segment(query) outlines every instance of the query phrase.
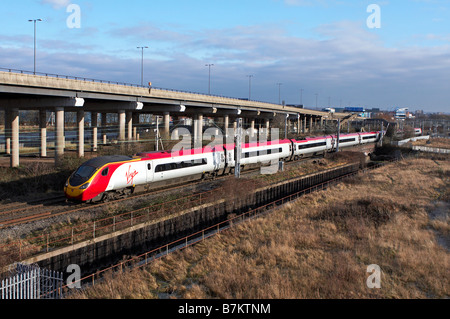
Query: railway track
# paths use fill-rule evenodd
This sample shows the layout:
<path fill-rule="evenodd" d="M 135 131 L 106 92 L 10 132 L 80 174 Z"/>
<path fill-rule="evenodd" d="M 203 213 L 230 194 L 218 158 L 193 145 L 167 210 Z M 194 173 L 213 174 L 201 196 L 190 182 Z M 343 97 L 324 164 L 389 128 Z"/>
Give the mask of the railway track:
<path fill-rule="evenodd" d="M 141 198 L 158 195 L 164 192 L 168 192 L 180 190 L 187 187 L 193 187 L 206 183 L 202 179 L 201 181 L 189 182 L 169 187 L 165 187 L 153 188 L 148 191 L 134 194 L 124 198 L 113 200 L 107 202 L 94 204 L 76 203 L 67 202 L 64 195 L 49 199 L 25 203 L 15 203 L 4 205 L 0 210 L 0 229 L 18 226 L 27 223 L 36 221 L 91 209 L 138 199 Z M 216 182 L 227 177 L 226 176 L 216 178 Z M 244 172 L 249 175 L 257 169 Z"/>
<path fill-rule="evenodd" d="M 27 223 L 39 221 L 51 218 L 101 207 L 125 202 L 152 196 L 156 196 L 168 192 L 175 192 L 188 187 L 192 188 L 212 181 L 200 180 L 201 181 L 193 181 L 175 185 L 174 186 L 153 188 L 147 191 L 131 195 L 127 197 L 106 202 L 93 204 L 79 203 L 81 204 L 67 202 L 64 195 L 54 197 L 46 199 L 38 200 L 25 203 L 14 203 L 3 205 L 0 209 L 0 229 L 10 228 L 22 225 Z M 286 166 L 297 165 L 310 161 L 313 161 L 324 157 L 320 156 L 285 163 Z M 253 174 L 261 168 L 254 168 L 242 172 L 243 177 Z M 221 181 L 229 176 L 220 176 L 213 180 L 214 181 Z"/>

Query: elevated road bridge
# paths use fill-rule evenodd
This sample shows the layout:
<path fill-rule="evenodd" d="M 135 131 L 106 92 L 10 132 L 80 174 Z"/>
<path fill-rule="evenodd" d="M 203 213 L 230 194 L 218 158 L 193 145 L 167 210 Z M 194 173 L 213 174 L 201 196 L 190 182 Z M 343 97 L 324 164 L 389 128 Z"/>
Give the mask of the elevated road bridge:
<path fill-rule="evenodd" d="M 105 127 L 107 114 L 114 113 L 119 115 L 119 141 L 136 140 L 136 127 L 139 123 L 139 114 L 147 114 L 163 116 L 163 131 L 169 135 L 171 118 L 192 118 L 194 135 L 202 136 L 203 130 L 203 118 L 220 118 L 223 132 L 236 125 L 236 119 L 241 118 L 248 123 L 252 133 L 257 125 L 269 129 L 275 116 L 281 114 L 286 116 L 288 125 L 297 125 L 297 132 L 310 132 L 312 128 L 322 126 L 324 122 L 344 118 L 347 114 L 335 114 L 262 102 L 172 90 L 155 88 L 129 84 L 50 74 L 36 74 L 18 70 L 0 69 L 0 107 L 5 113 L 5 151 L 11 158 L 11 167 L 19 167 L 19 110 L 40 110 L 40 157 L 47 157 L 47 112 L 55 112 L 56 126 L 55 159 L 64 154 L 64 112 L 76 112 L 78 127 L 78 156 L 84 157 L 85 123 L 85 112 L 91 112 L 91 124 L 93 140 L 93 150 L 97 148 L 97 139 L 99 124 Z M 98 114 L 101 114 L 101 123 L 98 123 Z"/>

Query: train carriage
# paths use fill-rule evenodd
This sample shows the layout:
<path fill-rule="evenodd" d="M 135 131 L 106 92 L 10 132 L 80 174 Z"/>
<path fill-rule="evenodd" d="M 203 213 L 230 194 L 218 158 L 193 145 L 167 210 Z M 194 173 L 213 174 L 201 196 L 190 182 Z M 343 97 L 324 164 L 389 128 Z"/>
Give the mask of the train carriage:
<path fill-rule="evenodd" d="M 271 162 L 274 160 L 286 159 L 290 159 L 292 155 L 292 140 L 278 140 L 276 141 L 272 141 L 261 143 L 253 143 L 245 144 L 242 149 L 241 164 L 244 166 L 254 164 L 258 165 L 262 163 L 266 164 Z"/>
<path fill-rule="evenodd" d="M 235 165 L 235 144 L 225 144 L 223 145 L 208 146 L 200 149 L 172 151 L 146 152 L 138 154 L 134 157 L 120 156 L 108 156 L 96 158 L 86 162 L 71 175 L 66 183 L 64 191 L 68 199 L 85 202 L 94 201 L 99 201 L 120 196 L 125 196 L 134 192 L 136 188 L 148 188 L 200 179 L 233 173 Z M 309 138 L 302 140 L 280 140 L 261 143 L 251 143 L 243 144 L 241 158 L 241 164 L 244 169 L 271 164 L 275 161 L 288 161 L 336 150 L 337 136 L 325 136 L 323 137 Z M 365 133 L 344 134 L 340 136 L 340 147 L 344 148 L 378 141 L 381 135 L 378 131 Z"/>
<path fill-rule="evenodd" d="M 316 138 L 307 138 L 304 140 L 299 140 L 294 142 L 294 153 L 295 159 L 302 158 L 309 156 L 314 156 L 315 154 L 322 153 L 326 152 L 331 146 L 331 144 L 327 143 L 328 138 L 324 137 L 320 137 Z"/>

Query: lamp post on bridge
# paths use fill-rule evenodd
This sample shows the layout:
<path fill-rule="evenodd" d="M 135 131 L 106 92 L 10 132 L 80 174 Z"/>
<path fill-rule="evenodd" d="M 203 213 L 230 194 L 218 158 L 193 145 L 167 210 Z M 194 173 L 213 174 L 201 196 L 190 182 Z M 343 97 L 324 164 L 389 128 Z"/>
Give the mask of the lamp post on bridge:
<path fill-rule="evenodd" d="M 283 83 L 277 83 L 277 85 L 279 88 L 279 103 L 281 106 L 281 85 L 282 87 Z"/>
<path fill-rule="evenodd" d="M 208 90 L 208 94 L 211 94 L 211 67 L 215 65 L 213 64 L 206 64 L 205 66 L 209 68 L 209 83 Z"/>
<path fill-rule="evenodd" d="M 40 19 L 30 19 L 29 22 L 34 22 L 34 71 L 33 73 L 35 76 L 36 72 L 36 26 L 37 22 L 41 22 L 44 20 Z"/>
<path fill-rule="evenodd" d="M 144 65 L 143 67 L 144 61 L 144 49 L 148 49 L 147 45 L 142 47 L 137 47 L 137 49 L 141 49 L 142 51 L 141 68 L 141 86 L 143 86 L 143 81 Z"/>
<path fill-rule="evenodd" d="M 249 102 L 251 99 L 251 86 L 252 82 L 251 82 L 253 77 L 255 76 L 253 75 L 247 75 L 247 76 L 249 79 Z"/>

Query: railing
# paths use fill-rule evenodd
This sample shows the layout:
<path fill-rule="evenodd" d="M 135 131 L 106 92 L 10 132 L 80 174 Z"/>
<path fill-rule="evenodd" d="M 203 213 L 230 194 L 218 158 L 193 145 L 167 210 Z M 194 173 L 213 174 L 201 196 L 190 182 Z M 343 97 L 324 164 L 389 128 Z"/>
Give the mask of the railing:
<path fill-rule="evenodd" d="M 88 240 L 92 240 L 104 235 L 119 231 L 130 227 L 156 219 L 164 215 L 168 211 L 177 211 L 187 209 L 204 204 L 214 199 L 215 200 L 222 198 L 222 194 L 215 194 L 215 190 L 209 190 L 203 192 L 187 196 L 183 196 L 162 202 L 156 202 L 146 207 L 131 211 L 119 213 L 114 216 L 84 223 L 80 225 L 67 227 L 48 233 L 24 239 L 15 240 L 5 244 L 0 244 L 0 249 L 7 251 L 17 251 L 21 259 L 31 257 L 41 253 L 49 252 L 55 249 L 65 247 Z M 109 204 L 107 203 L 94 206 L 98 207 Z"/>
<path fill-rule="evenodd" d="M 344 175 L 318 184 L 294 193 L 246 212 L 237 216 L 221 222 L 197 232 L 167 244 L 160 247 L 114 265 L 102 270 L 81 278 L 78 282 L 72 284 L 83 283 L 87 286 L 94 286 L 97 281 L 101 281 L 104 274 L 109 273 L 121 273 L 125 270 L 131 268 L 140 268 L 156 260 L 163 258 L 176 251 L 182 250 L 201 242 L 209 238 L 225 231 L 249 219 L 265 214 L 271 210 L 295 199 L 305 194 L 309 194 L 316 191 L 323 190 L 331 185 L 353 176 L 361 172 L 358 170 Z M 386 163 L 382 163 L 362 170 L 362 171 L 371 170 L 384 166 Z M 67 286 L 62 287 L 65 292 L 69 292 Z M 396 160 L 387 163 L 398 161 Z"/>
<path fill-rule="evenodd" d="M 0 284 L 0 299 L 18 299 L 22 300 L 33 299 L 59 299 L 61 295 L 63 283 L 63 273 L 52 271 L 45 269 L 41 269 L 36 266 L 17 264 L 16 274 L 4 280 Z"/>
<path fill-rule="evenodd" d="M 25 74 L 34 75 L 64 79 L 76 80 L 96 83 L 117 85 L 140 88 L 150 88 L 163 91 L 175 92 L 205 96 L 217 97 L 237 100 L 255 102 L 261 103 L 274 104 L 272 103 L 250 99 L 245 99 L 214 94 L 210 94 L 194 92 L 185 90 L 172 89 L 155 87 L 147 85 L 148 86 L 123 82 L 103 80 L 95 79 L 86 77 L 82 77 L 49 73 L 38 72 L 22 70 L 10 68 L 4 68 L 0 67 L 0 71 L 11 73 Z"/>

